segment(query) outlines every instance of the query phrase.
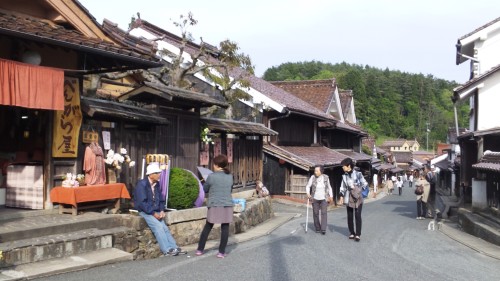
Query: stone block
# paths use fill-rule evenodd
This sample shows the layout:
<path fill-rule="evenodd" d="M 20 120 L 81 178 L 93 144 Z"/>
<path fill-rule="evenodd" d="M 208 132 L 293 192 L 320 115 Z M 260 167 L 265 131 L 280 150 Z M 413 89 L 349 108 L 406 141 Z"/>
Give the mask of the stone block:
<path fill-rule="evenodd" d="M 165 217 L 165 221 L 167 225 L 170 225 L 182 222 L 190 221 L 194 221 L 206 219 L 207 211 L 207 207 L 198 207 L 200 208 L 196 208 L 181 210 L 167 212 Z"/>

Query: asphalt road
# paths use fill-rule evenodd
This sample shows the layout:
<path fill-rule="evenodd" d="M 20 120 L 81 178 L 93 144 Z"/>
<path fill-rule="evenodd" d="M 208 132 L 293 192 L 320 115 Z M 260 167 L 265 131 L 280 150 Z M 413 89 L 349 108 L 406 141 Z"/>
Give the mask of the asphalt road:
<path fill-rule="evenodd" d="M 305 234 L 305 209 L 291 206 L 277 205 L 275 211 L 303 213 L 303 217 L 293 219 L 270 234 L 252 241 L 230 246 L 228 256 L 224 259 L 217 259 L 213 250 L 200 257 L 189 256 L 165 257 L 152 260 L 129 262 L 95 268 L 89 270 L 61 275 L 39 280 L 138 280 L 142 281 L 151 280 L 274 280 L 437 280 L 500 280 L 500 261 L 480 254 L 452 240 L 438 231 L 427 231 L 428 219 L 422 221 L 416 220 L 416 204 L 412 189 L 405 188 L 402 197 L 396 194 L 367 204 L 363 207 L 363 230 L 360 242 L 355 242 L 347 239 L 346 213 L 344 208 L 333 210 L 328 215 L 329 222 L 326 236 L 309 231 Z M 309 230 L 313 227 L 310 218 Z"/>

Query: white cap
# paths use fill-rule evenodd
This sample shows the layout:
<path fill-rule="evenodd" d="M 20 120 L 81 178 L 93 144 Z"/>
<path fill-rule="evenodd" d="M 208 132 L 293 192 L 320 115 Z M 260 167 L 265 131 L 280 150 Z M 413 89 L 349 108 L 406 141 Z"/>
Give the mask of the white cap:
<path fill-rule="evenodd" d="M 156 173 L 161 173 L 162 171 L 159 166 L 159 163 L 157 162 L 152 162 L 147 166 L 146 175 L 148 175 Z"/>

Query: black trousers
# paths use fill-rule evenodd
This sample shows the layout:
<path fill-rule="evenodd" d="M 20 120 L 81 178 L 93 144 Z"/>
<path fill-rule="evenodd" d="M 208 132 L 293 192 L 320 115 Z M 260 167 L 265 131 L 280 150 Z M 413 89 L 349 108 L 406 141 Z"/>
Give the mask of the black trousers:
<path fill-rule="evenodd" d="M 426 212 L 425 203 L 421 200 L 423 199 L 419 199 L 418 201 L 417 199 L 417 217 L 426 217 Z"/>
<path fill-rule="evenodd" d="M 214 225 L 213 223 L 206 222 L 200 237 L 197 250 L 202 251 L 204 250 L 208 237 Z M 227 246 L 229 234 L 229 223 L 224 223 L 222 224 L 221 225 L 221 236 L 219 248 L 219 253 L 220 253 L 224 254 L 226 246 Z"/>
<path fill-rule="evenodd" d="M 363 204 L 360 204 L 356 209 L 348 206 L 346 207 L 347 211 L 347 222 L 350 235 L 361 236 L 362 220 L 361 216 Z M 355 218 L 356 229 L 354 229 L 354 220 Z"/>
<path fill-rule="evenodd" d="M 326 200 L 318 200 L 312 199 L 313 217 L 314 224 L 316 232 L 321 230 L 322 232 L 326 231 L 327 223 L 327 208 L 328 204 Z M 319 216 L 319 212 L 321 212 L 321 222 Z"/>

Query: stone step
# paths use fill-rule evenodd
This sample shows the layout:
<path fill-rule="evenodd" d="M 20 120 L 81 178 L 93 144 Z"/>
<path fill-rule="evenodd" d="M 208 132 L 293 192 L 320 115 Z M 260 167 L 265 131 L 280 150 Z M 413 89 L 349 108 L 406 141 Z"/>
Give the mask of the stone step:
<path fill-rule="evenodd" d="M 480 238 L 493 244 L 500 246 L 500 224 L 491 219 L 478 214 L 472 212 L 466 209 L 459 209 L 459 222 L 463 230 L 468 233 Z"/>
<path fill-rule="evenodd" d="M 77 255 L 72 255 L 68 257 L 61 258 L 16 266 L 5 270 L 0 270 L 0 280 L 10 281 L 13 280 L 22 280 L 38 278 L 64 273 L 83 270 L 95 267 L 119 262 L 130 261 L 133 259 L 133 255 L 129 253 L 113 248 L 107 248 Z"/>
<path fill-rule="evenodd" d="M 114 227 L 116 228 L 102 229 L 92 228 L 73 232 L 69 232 L 12 241 L 0 243 L 0 251 L 2 251 L 3 259 L 0 263 L 0 268 L 8 267 L 31 263 L 85 253 L 101 249 L 104 249 L 113 247 L 113 235 L 134 231 L 125 227 Z"/>
<path fill-rule="evenodd" d="M 32 238 L 77 231 L 87 229 L 94 228 L 103 229 L 121 226 L 120 215 L 105 215 L 97 213 L 85 213 L 87 214 L 76 216 L 55 214 L 40 216 L 25 217 L 9 220 L 2 221 L 0 228 L 0 242 L 4 243 L 6 242 Z"/>

